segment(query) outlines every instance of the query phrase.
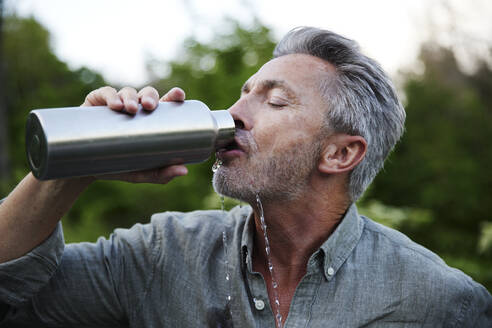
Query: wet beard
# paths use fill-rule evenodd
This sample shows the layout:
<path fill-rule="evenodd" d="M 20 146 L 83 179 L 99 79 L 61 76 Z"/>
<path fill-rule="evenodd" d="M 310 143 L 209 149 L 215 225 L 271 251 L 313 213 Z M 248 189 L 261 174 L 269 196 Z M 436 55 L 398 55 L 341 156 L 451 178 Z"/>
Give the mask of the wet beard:
<path fill-rule="evenodd" d="M 234 160 L 221 166 L 214 174 L 213 179 L 213 186 L 216 192 L 225 196 L 231 197 L 252 204 L 256 203 L 256 194 L 258 194 L 263 201 L 288 201 L 301 197 L 307 186 L 311 174 L 317 165 L 321 149 L 320 142 L 314 141 L 310 143 L 300 142 L 294 145 L 286 151 L 268 156 L 255 153 L 247 157 L 244 163 Z"/>

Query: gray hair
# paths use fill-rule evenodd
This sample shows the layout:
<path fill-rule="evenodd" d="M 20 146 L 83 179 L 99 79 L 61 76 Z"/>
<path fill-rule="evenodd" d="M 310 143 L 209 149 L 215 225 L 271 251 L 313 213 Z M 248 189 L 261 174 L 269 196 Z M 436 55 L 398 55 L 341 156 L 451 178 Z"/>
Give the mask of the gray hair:
<path fill-rule="evenodd" d="M 279 42 L 273 53 L 274 58 L 290 54 L 308 54 L 322 59 L 329 62 L 335 67 L 336 75 L 334 82 L 331 76 L 320 84 L 321 92 L 329 107 L 326 118 L 326 127 L 332 131 L 362 136 L 366 140 L 368 145 L 365 157 L 350 173 L 348 184 L 348 193 L 351 201 L 355 202 L 363 193 L 383 166 L 385 160 L 403 133 L 404 129 L 405 112 L 396 94 L 393 84 L 377 62 L 361 53 L 357 43 L 332 32 L 310 27 L 300 27 L 292 30 Z"/>

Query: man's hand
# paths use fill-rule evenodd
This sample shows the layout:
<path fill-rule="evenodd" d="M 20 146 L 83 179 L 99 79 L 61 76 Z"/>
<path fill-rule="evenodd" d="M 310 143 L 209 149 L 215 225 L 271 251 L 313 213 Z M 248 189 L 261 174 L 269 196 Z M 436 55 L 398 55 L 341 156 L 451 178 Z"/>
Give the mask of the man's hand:
<path fill-rule="evenodd" d="M 112 87 L 106 86 L 93 91 L 88 94 L 82 106 L 107 106 L 113 110 L 118 111 L 124 111 L 130 114 L 135 114 L 139 109 L 139 103 L 144 111 L 152 111 L 156 109 L 159 101 L 159 95 L 155 88 L 148 86 L 142 89 L 138 92 L 134 89 L 129 87 L 125 87 L 118 91 Z M 184 165 L 174 165 L 166 167 L 142 171 L 95 176 L 99 179 L 120 180 L 136 183 L 154 183 L 163 184 L 167 183 L 175 177 L 186 175 L 188 171 Z M 173 88 L 160 99 L 160 101 L 185 101 L 185 94 L 183 90 L 179 88 Z"/>
<path fill-rule="evenodd" d="M 52 232 L 61 218 L 71 207 L 79 195 L 95 178 L 123 180 L 133 182 L 167 183 L 173 178 L 187 173 L 186 167 L 179 165 L 145 171 L 94 177 L 89 177 L 58 179 L 43 181 L 37 179 L 30 173 L 25 177 L 0 206 L 0 263 L 22 256 L 46 239 Z M 143 110 L 153 111 L 157 106 L 159 99 L 158 93 L 154 88 L 146 87 L 137 93 L 135 89 L 129 88 L 124 88 L 118 92 L 114 88 L 104 87 L 90 93 L 82 106 L 109 106 L 112 110 L 134 113 L 139 109 L 138 104 L 142 104 Z M 184 101 L 185 95 L 180 88 L 174 88 L 159 100 L 164 101 Z"/>

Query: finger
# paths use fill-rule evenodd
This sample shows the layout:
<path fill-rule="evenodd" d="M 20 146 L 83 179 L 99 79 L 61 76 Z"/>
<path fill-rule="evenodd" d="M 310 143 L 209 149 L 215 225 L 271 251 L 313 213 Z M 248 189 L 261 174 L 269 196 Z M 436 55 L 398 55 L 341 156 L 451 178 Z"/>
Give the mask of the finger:
<path fill-rule="evenodd" d="M 166 101 L 184 101 L 185 99 L 185 93 L 182 89 L 178 87 L 174 87 L 159 100 L 163 102 Z"/>
<path fill-rule="evenodd" d="M 104 106 L 106 105 L 113 109 L 117 110 L 121 110 L 123 107 L 123 103 L 117 95 L 116 89 L 110 86 L 106 86 L 98 89 L 94 90 L 87 95 L 84 102 L 81 106 Z"/>
<path fill-rule="evenodd" d="M 118 93 L 118 95 L 122 102 L 123 102 L 125 111 L 131 114 L 135 114 L 138 110 L 138 97 L 137 92 L 134 88 L 128 87 L 123 87 Z"/>
<path fill-rule="evenodd" d="M 187 174 L 188 172 L 187 168 L 183 165 L 175 165 L 157 169 L 152 169 L 134 172 L 111 174 L 101 175 L 96 178 L 107 180 L 118 180 L 130 182 L 135 183 L 143 183 L 166 184 L 174 178 L 178 176 L 182 176 Z"/>
<path fill-rule="evenodd" d="M 154 88 L 150 86 L 146 86 L 138 92 L 139 101 L 144 109 L 150 111 L 154 110 L 157 106 L 159 98 L 159 96 L 158 91 Z"/>
<path fill-rule="evenodd" d="M 173 178 L 186 175 L 188 173 L 188 169 L 183 165 L 175 165 L 155 170 L 155 182 L 163 184 L 167 183 L 173 179 Z"/>
<path fill-rule="evenodd" d="M 174 178 L 180 176 L 186 175 L 188 172 L 187 168 L 183 165 L 172 165 L 174 166 L 163 167 L 165 168 L 153 169 L 144 171 L 136 172 L 134 177 L 129 181 L 132 182 L 141 183 L 145 183 L 166 184 Z"/>

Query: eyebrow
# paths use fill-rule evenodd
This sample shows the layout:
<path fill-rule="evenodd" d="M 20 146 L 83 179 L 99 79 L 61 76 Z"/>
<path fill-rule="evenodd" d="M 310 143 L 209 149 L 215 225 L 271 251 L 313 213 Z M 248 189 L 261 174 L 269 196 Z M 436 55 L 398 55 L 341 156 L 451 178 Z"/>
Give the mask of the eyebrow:
<path fill-rule="evenodd" d="M 274 89 L 279 89 L 283 91 L 291 100 L 297 101 L 297 98 L 294 91 L 287 85 L 285 81 L 281 80 L 278 80 L 271 79 L 267 80 L 263 80 L 259 82 L 259 86 L 260 90 L 265 91 L 271 90 Z M 242 86 L 241 90 L 241 93 L 249 93 L 251 89 L 249 81 L 248 81 Z"/>

